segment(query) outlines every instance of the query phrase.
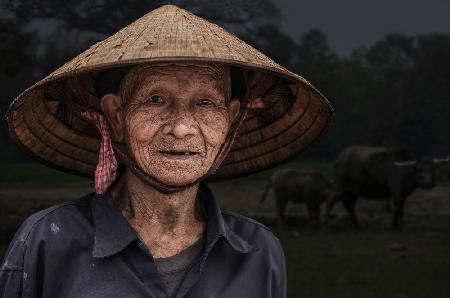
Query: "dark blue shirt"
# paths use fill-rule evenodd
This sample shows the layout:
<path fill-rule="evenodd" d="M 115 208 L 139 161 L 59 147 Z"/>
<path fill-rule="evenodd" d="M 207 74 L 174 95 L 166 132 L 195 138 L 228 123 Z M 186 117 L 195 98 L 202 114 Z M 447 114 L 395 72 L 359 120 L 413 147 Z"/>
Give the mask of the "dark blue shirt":
<path fill-rule="evenodd" d="M 72 202 L 60 204 L 32 215 L 24 222 L 14 237 L 6 253 L 0 272 L 0 297 L 167 297 L 151 253 L 114 203 L 109 194 L 102 195 L 90 194 Z M 178 289 L 176 297 L 272 297 L 281 298 L 286 297 L 286 276 L 285 257 L 279 241 L 266 226 L 254 220 L 235 213 L 221 210 L 215 198 L 206 186 L 201 183 L 199 194 L 207 214 L 205 247 L 200 257 L 192 263 Z"/>

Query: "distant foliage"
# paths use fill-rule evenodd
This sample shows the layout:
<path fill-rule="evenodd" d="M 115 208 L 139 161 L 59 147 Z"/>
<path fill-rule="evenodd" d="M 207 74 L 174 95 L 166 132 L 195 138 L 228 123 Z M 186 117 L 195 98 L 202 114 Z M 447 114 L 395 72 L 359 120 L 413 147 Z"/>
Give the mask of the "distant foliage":
<path fill-rule="evenodd" d="M 0 52 L 6 59 L 0 60 L 0 77 L 9 81 L 2 90 L 1 113 L 4 113 L 10 100 L 31 83 L 41 78 L 97 41 L 104 38 L 163 3 L 173 3 L 189 10 L 226 28 L 271 57 L 276 61 L 310 80 L 331 102 L 335 109 L 336 117 L 329 132 L 306 153 L 306 157 L 331 160 L 344 148 L 352 144 L 407 146 L 422 154 L 450 154 L 450 138 L 447 131 L 450 124 L 450 34 L 436 34 L 408 36 L 397 34 L 388 35 L 371 46 L 354 49 L 348 57 L 339 56 L 330 47 L 326 35 L 318 29 L 311 29 L 297 39 L 293 39 L 282 30 L 280 12 L 275 1 L 267 0 L 179 0 L 175 1 L 125 0 L 67 0 L 63 1 L 45 0 L 0 0 L 0 5 L 11 17 L 0 24 L 1 43 Z M 35 21 L 53 21 L 52 33 L 36 34 L 40 26 L 31 26 Z M 1 160 L 10 160 L 16 149 L 6 148 Z M 0 133 L 2 140 L 7 134 L 3 123 Z"/>

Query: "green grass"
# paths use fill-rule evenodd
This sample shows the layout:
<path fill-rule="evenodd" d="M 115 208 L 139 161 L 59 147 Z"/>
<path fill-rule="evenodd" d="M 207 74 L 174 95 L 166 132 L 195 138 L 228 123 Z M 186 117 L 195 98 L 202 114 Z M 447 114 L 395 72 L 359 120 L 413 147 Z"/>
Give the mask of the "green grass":
<path fill-rule="evenodd" d="M 36 162 L 32 163 L 6 164 L 0 165 L 0 188 L 4 189 L 22 187 L 44 188 L 51 187 L 60 187 L 84 185 L 89 183 L 89 179 L 83 178 L 52 169 Z"/>
<path fill-rule="evenodd" d="M 313 230 L 309 228 L 301 229 L 295 232 L 285 232 L 280 237 L 284 247 L 287 260 L 289 297 L 323 297 L 370 298 L 381 297 L 385 298 L 394 297 L 450 297 L 450 278 L 450 216 L 445 216 L 430 218 L 416 216 L 408 220 L 409 224 L 407 228 L 400 232 L 391 231 L 385 228 L 368 228 L 362 231 L 356 231 L 348 227 L 337 230 Z M 392 250 L 393 245 L 405 246 L 403 251 Z"/>

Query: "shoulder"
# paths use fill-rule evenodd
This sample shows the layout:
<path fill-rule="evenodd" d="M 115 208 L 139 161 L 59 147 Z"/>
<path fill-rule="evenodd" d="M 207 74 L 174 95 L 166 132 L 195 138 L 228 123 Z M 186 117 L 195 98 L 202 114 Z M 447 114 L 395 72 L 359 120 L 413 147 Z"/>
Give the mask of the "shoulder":
<path fill-rule="evenodd" d="M 25 256 L 35 256 L 34 254 L 39 252 L 44 245 L 46 250 L 56 250 L 61 249 L 63 244 L 71 245 L 73 238 L 81 234 L 88 229 L 92 229 L 90 210 L 90 203 L 92 199 L 92 194 L 90 194 L 72 201 L 58 204 L 32 214 L 24 220 L 14 236 L 4 257 L 5 261 L 10 260 L 14 260 L 19 267 L 23 261 Z"/>
<path fill-rule="evenodd" d="M 266 284 L 271 294 L 268 296 L 275 297 L 286 297 L 287 281 L 286 259 L 284 253 L 280 240 L 272 232 L 267 226 L 253 219 L 233 212 L 221 210 L 224 220 L 230 231 L 239 235 L 239 237 L 257 249 L 257 253 L 251 255 L 258 260 L 257 261 L 259 270 L 268 276 Z"/>
<path fill-rule="evenodd" d="M 262 229 L 273 234 L 270 229 L 265 225 L 251 218 L 244 216 L 244 215 L 227 210 L 221 210 L 223 216 L 226 223 L 233 226 L 237 226 L 242 227 L 246 229 Z"/>
<path fill-rule="evenodd" d="M 272 232 L 270 228 L 260 222 L 253 219 L 237 213 L 230 211 L 226 210 L 222 210 L 222 215 L 226 224 L 231 231 L 253 246 L 260 250 L 270 252 L 284 257 L 283 250 L 279 238 Z"/>
<path fill-rule="evenodd" d="M 23 222 L 11 241 L 7 250 L 3 258 L 3 263 L 0 269 L 0 282 L 5 281 L 8 283 L 0 285 L 0 296 L 7 291 L 13 291 L 17 294 L 20 288 L 25 292 L 30 288 L 37 279 L 31 278 L 30 272 L 37 272 L 40 266 L 47 266 L 47 263 L 52 264 L 57 264 L 67 252 L 67 247 L 76 245 L 78 236 L 84 227 L 89 227 L 90 202 L 92 198 L 91 194 L 70 202 L 62 203 L 32 214 L 27 218 Z M 51 259 L 53 261 L 43 264 L 43 260 Z M 47 270 L 40 268 L 42 274 Z"/>
<path fill-rule="evenodd" d="M 21 241 L 28 242 L 35 236 L 44 237 L 49 234 L 56 234 L 60 232 L 62 228 L 61 225 L 64 225 L 68 229 L 73 229 L 77 227 L 76 222 L 89 220 L 90 212 L 90 203 L 92 199 L 92 194 L 87 195 L 72 201 L 58 204 L 30 215 L 23 223 L 17 233 L 21 233 L 19 237 Z"/>
<path fill-rule="evenodd" d="M 60 247 L 60 245 L 53 245 L 57 238 L 66 240 L 70 235 L 74 235 L 73 230 L 78 229 L 79 225 L 76 223 L 89 222 L 87 218 L 90 207 L 90 201 L 92 196 L 91 194 L 72 201 L 59 204 L 32 214 L 24 220 L 12 239 L 4 256 L 4 260 L 2 269 L 15 270 L 21 270 L 26 260 L 26 256 L 32 255 L 41 248 L 43 244 L 49 249 Z M 55 236 L 61 232 L 63 228 L 66 230 L 65 237 L 51 237 L 50 235 Z M 61 244 L 65 241 L 59 241 Z"/>

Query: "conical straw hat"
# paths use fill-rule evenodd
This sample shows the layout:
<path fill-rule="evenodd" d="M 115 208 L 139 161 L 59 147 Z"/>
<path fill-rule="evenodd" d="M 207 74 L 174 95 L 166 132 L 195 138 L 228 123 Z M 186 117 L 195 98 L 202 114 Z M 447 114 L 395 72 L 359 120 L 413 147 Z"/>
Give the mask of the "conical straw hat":
<path fill-rule="evenodd" d="M 82 175 L 93 176 L 96 168 L 101 141 L 101 137 L 94 125 L 69 108 L 59 98 L 75 78 L 90 89 L 96 76 L 103 70 L 121 66 L 163 61 L 207 61 L 223 63 L 255 72 L 254 78 L 261 78 L 259 82 L 263 85 L 267 76 L 286 81 L 291 92 L 290 101 L 271 89 L 263 97 L 265 108 L 246 117 L 239 131 L 239 136 L 223 163 L 212 179 L 232 177 L 255 172 L 279 163 L 301 151 L 316 140 L 326 129 L 333 115 L 331 106 L 321 93 L 302 77 L 291 72 L 222 28 L 173 5 L 166 5 L 150 12 L 108 38 L 94 45 L 19 95 L 12 103 L 6 115 L 10 133 L 27 151 L 44 163 L 62 170 Z M 91 107 L 98 109 L 98 100 L 92 92 L 86 99 L 71 95 L 74 101 L 90 102 Z"/>

